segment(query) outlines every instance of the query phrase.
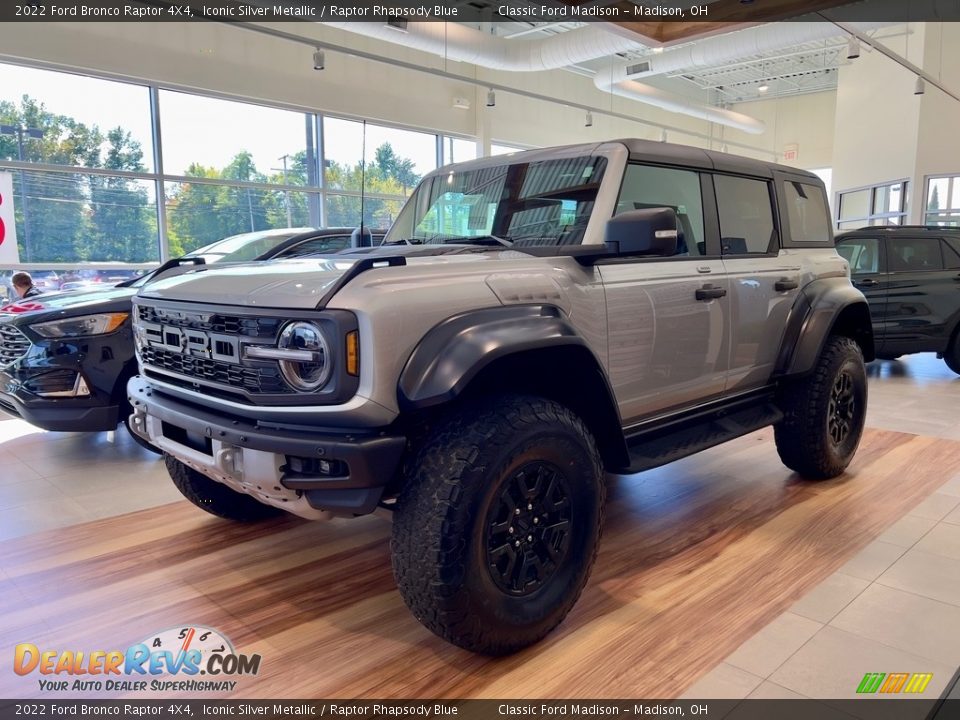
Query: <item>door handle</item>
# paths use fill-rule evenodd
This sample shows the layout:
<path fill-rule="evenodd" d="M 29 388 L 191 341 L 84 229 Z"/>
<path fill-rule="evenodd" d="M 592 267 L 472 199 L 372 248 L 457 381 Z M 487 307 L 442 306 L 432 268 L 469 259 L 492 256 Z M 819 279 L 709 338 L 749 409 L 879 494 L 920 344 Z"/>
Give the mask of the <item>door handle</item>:
<path fill-rule="evenodd" d="M 696 290 L 695 296 L 698 301 L 706 301 L 721 298 L 727 294 L 726 288 L 716 287 L 712 285 L 708 284 Z"/>
<path fill-rule="evenodd" d="M 775 283 L 774 288 L 776 292 L 784 292 L 798 288 L 798 281 L 786 278 L 782 278 Z"/>
<path fill-rule="evenodd" d="M 873 287 L 879 284 L 877 280 L 870 278 L 866 278 L 866 279 L 854 281 L 854 286 Z"/>

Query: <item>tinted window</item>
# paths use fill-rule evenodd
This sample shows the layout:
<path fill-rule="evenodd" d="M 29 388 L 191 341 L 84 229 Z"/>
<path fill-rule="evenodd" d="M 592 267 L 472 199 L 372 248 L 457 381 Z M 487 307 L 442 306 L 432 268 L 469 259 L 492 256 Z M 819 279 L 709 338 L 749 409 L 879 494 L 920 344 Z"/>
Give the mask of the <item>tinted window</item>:
<path fill-rule="evenodd" d="M 852 274 L 867 274 L 881 272 L 881 245 L 879 240 L 875 238 L 856 238 L 842 241 L 837 246 L 838 253 L 847 260 L 850 265 Z"/>
<path fill-rule="evenodd" d="M 626 171 L 619 200 L 616 209 L 616 214 L 637 209 L 668 207 L 676 211 L 683 234 L 682 242 L 678 242 L 677 255 L 701 256 L 705 254 L 702 198 L 699 173 L 691 171 L 631 164 Z"/>
<path fill-rule="evenodd" d="M 831 236 L 828 211 L 823 191 L 816 185 L 789 181 L 784 183 L 790 239 L 798 243 L 828 241 Z M 853 225 L 859 228 L 860 222 Z"/>
<path fill-rule="evenodd" d="M 925 237 L 921 238 L 889 238 L 888 243 L 888 259 L 890 272 L 910 272 L 943 270 L 943 262 L 940 249 L 940 242 L 938 238 Z"/>
<path fill-rule="evenodd" d="M 714 179 L 719 215 L 721 238 L 721 250 L 724 255 L 754 253 L 767 253 L 775 240 L 775 233 L 768 182 L 743 178 L 717 175 Z"/>
<path fill-rule="evenodd" d="M 290 258 L 303 257 L 334 252 L 350 247 L 350 235 L 338 235 L 336 236 L 319 237 L 305 241 L 280 253 L 277 257 L 282 258 Z"/>
<path fill-rule="evenodd" d="M 948 243 L 944 241 L 941 246 L 942 248 L 944 261 L 946 269 L 960 269 L 960 254 Z"/>

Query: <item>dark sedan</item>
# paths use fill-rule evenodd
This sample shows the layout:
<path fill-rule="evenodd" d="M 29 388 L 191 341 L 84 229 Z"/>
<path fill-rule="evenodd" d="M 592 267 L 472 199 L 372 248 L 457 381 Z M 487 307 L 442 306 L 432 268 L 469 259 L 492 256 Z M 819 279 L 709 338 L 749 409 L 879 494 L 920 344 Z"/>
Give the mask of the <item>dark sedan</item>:
<path fill-rule="evenodd" d="M 4 307 L 0 313 L 0 409 L 51 431 L 101 431 L 114 429 L 130 415 L 125 392 L 128 379 L 137 373 L 130 317 L 131 299 L 141 287 L 156 277 L 201 264 L 217 262 L 241 262 L 315 256 L 381 241 L 383 231 L 367 231 L 362 238 L 352 228 L 302 229 L 266 230 L 229 237 L 197 250 L 144 276 L 109 287 L 47 293 Z M 136 434 L 130 433 L 140 443 L 145 444 Z"/>

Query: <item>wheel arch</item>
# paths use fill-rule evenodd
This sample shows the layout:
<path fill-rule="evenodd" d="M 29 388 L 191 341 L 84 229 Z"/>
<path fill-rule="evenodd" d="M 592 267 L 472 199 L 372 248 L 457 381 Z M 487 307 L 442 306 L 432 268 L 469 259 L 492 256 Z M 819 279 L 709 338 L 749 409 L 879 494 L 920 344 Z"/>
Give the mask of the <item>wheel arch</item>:
<path fill-rule="evenodd" d="M 523 305 L 494 308 L 461 314 L 443 321 L 428 332 L 414 350 L 404 367 L 398 385 L 398 403 L 402 414 L 417 414 L 432 411 L 473 396 L 504 392 L 539 395 L 564 405 L 580 417 L 593 435 L 607 469 L 623 468 L 629 463 L 616 399 L 600 363 L 583 339 L 558 308 L 551 306 Z"/>
<path fill-rule="evenodd" d="M 866 361 L 874 360 L 875 348 L 869 307 L 865 297 L 843 277 L 817 280 L 807 285 L 799 295 L 788 317 L 785 331 L 778 357 L 776 375 L 780 377 L 804 375 L 813 369 L 830 335 L 839 335 L 851 338 L 858 344 Z"/>

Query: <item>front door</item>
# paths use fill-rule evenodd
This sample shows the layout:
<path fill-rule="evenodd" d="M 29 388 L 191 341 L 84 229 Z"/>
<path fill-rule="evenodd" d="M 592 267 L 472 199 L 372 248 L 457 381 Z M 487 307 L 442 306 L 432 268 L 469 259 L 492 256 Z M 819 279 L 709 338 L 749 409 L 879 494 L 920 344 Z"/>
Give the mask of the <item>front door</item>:
<path fill-rule="evenodd" d="M 597 266 L 605 288 L 607 303 L 610 381 L 619 401 L 622 421 L 630 423 L 662 411 L 703 401 L 722 393 L 726 380 L 729 288 L 720 258 L 706 242 L 700 173 L 689 170 L 635 164 L 627 167 L 616 212 L 655 207 L 669 207 L 676 210 L 681 231 L 676 254 L 665 258 L 622 258 L 601 263 Z"/>

